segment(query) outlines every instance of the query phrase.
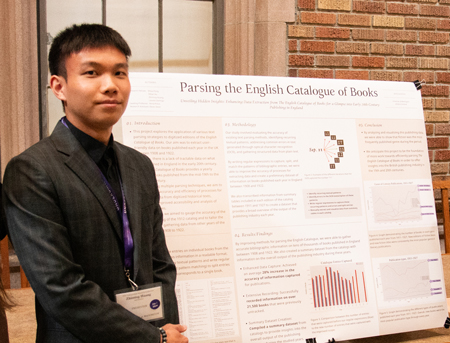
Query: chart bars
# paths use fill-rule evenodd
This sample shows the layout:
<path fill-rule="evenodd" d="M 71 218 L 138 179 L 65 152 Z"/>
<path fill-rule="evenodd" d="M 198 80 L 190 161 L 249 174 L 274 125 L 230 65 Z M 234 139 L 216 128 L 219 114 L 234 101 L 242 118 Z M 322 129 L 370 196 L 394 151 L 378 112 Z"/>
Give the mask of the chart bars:
<path fill-rule="evenodd" d="M 364 272 L 361 264 L 338 265 L 335 268 L 331 267 L 316 266 L 311 268 L 311 278 L 312 292 L 314 300 L 314 307 L 317 308 L 366 303 L 367 301 L 367 295 Z"/>

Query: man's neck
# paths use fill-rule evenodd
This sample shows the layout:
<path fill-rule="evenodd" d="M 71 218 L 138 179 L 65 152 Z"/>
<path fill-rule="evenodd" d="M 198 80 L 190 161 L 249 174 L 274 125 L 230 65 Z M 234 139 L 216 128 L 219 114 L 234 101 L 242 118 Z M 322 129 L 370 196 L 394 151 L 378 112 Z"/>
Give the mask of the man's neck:
<path fill-rule="evenodd" d="M 104 144 L 105 146 L 108 145 L 112 132 L 112 127 L 101 129 L 94 128 L 84 125 L 83 123 L 72 116 L 67 116 L 67 118 L 73 126 L 74 126 L 79 130 Z"/>

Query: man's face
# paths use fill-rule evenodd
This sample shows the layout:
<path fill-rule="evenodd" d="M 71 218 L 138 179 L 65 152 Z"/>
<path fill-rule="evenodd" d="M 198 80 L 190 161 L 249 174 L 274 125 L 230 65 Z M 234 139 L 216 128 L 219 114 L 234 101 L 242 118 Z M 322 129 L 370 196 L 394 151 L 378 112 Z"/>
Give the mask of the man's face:
<path fill-rule="evenodd" d="M 130 92 L 130 84 L 128 76 L 128 66 L 126 56 L 116 48 L 111 46 L 97 48 L 88 48 L 72 54 L 66 59 L 65 63 L 67 74 L 67 80 L 60 76 L 52 76 L 50 84 L 55 94 L 65 105 L 65 113 L 70 122 L 79 129 L 97 139 L 97 134 L 111 131 L 112 127 L 120 118 L 126 108 Z"/>

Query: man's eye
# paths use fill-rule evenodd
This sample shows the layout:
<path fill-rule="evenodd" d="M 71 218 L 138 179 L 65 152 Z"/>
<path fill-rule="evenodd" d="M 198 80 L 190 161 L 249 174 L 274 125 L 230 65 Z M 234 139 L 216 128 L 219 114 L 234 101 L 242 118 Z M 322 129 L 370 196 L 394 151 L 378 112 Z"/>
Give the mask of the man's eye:
<path fill-rule="evenodd" d="M 91 75 L 95 75 L 96 74 L 95 71 L 91 70 L 89 71 L 87 71 L 86 74 Z"/>

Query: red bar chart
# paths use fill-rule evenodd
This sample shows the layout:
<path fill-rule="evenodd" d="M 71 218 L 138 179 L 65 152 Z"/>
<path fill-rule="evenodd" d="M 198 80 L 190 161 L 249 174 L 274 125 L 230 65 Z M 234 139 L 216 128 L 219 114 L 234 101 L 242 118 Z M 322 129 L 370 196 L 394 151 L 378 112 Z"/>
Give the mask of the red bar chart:
<path fill-rule="evenodd" d="M 345 264 L 328 266 L 314 266 L 310 268 L 311 276 L 311 283 L 314 307 L 321 308 L 359 304 L 367 303 L 367 294 L 364 268 L 362 263 Z"/>

